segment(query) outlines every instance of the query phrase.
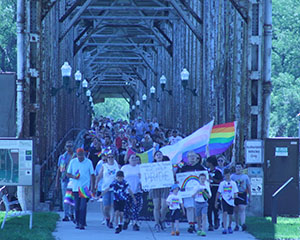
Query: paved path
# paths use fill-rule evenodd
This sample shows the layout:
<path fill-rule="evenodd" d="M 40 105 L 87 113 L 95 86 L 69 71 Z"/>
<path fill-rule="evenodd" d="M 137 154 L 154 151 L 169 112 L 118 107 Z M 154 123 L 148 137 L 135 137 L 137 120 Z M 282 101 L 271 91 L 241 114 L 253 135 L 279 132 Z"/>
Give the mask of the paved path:
<path fill-rule="evenodd" d="M 119 239 L 128 240 L 161 240 L 178 239 L 182 240 L 200 238 L 211 240 L 230 240 L 234 239 L 239 240 L 256 240 L 253 236 L 247 233 L 239 231 L 229 235 L 221 235 L 221 229 L 213 232 L 207 232 L 207 236 L 205 238 L 199 237 L 195 234 L 191 234 L 186 231 L 187 227 L 187 223 L 180 223 L 181 235 L 178 237 L 170 235 L 171 229 L 167 228 L 165 232 L 156 233 L 153 228 L 155 222 L 142 222 L 141 226 L 141 230 L 137 232 L 132 231 L 132 227 L 130 225 L 127 231 L 123 231 L 119 234 L 115 234 L 113 229 L 109 229 L 105 226 L 101 224 L 102 215 L 100 214 L 99 210 L 97 203 L 89 203 L 88 207 L 87 222 L 88 227 L 86 227 L 86 230 L 79 230 L 75 229 L 75 225 L 71 222 L 65 222 L 59 221 L 56 230 L 53 234 L 57 240 L 81 240 L 85 239 L 90 240 L 121 240 Z"/>

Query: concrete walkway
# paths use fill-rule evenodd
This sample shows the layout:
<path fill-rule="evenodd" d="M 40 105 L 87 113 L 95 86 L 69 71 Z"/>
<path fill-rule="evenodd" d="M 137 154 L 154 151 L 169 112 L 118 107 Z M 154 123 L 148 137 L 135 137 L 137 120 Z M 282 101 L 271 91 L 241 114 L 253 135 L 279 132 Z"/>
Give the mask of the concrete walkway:
<path fill-rule="evenodd" d="M 207 237 L 199 237 L 195 234 L 191 234 L 187 232 L 187 223 L 180 223 L 180 236 L 178 237 L 170 235 L 171 230 L 169 226 L 165 232 L 156 233 L 153 228 L 155 222 L 142 222 L 140 231 L 136 232 L 132 231 L 132 226 L 129 226 L 128 230 L 123 231 L 119 234 L 115 234 L 113 229 L 109 229 L 104 225 L 101 224 L 102 215 L 101 214 L 97 203 L 88 203 L 87 226 L 85 230 L 81 230 L 75 229 L 75 225 L 71 222 L 65 222 L 59 221 L 56 230 L 53 234 L 57 240 L 80 240 L 84 239 L 91 240 L 97 240 L 101 239 L 106 240 L 118 240 L 122 239 L 127 240 L 161 240 L 178 239 L 182 240 L 200 238 L 200 239 L 217 240 L 233 239 L 240 240 L 256 240 L 253 236 L 247 233 L 239 231 L 232 234 L 222 235 L 221 229 L 213 232 L 207 232 Z"/>

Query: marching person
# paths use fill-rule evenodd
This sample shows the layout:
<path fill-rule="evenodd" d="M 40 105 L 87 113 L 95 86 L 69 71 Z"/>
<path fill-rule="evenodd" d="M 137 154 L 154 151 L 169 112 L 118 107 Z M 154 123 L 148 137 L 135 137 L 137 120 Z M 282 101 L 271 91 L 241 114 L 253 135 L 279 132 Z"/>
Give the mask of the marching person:
<path fill-rule="evenodd" d="M 121 169 L 124 173 L 125 179 L 129 184 L 129 186 L 133 193 L 136 200 L 136 202 L 134 202 L 131 196 L 129 196 L 127 201 L 126 202 L 124 216 L 124 222 L 123 229 L 126 230 L 131 219 L 133 222 L 133 230 L 135 231 L 139 231 L 140 229 L 138 222 L 139 215 L 142 208 L 143 203 L 142 192 L 140 177 L 140 168 L 138 164 L 138 160 L 136 156 L 136 154 L 132 154 L 129 158 L 129 164 L 124 165 Z"/>
<path fill-rule="evenodd" d="M 166 200 L 168 206 L 171 211 L 172 229 L 171 235 L 174 236 L 174 235 L 178 236 L 180 235 L 179 228 L 179 220 L 181 216 L 180 209 L 181 208 L 183 212 L 184 216 L 185 214 L 185 210 L 184 208 L 182 199 L 178 193 L 180 189 L 179 185 L 177 184 L 173 184 L 175 185 L 172 185 L 170 193 L 167 199 Z"/>
<path fill-rule="evenodd" d="M 67 176 L 72 179 L 72 185 L 73 183 L 72 189 L 75 199 L 75 206 L 76 224 L 76 228 L 84 231 L 86 223 L 86 218 L 87 198 L 81 196 L 80 193 L 81 189 L 87 189 L 88 192 L 90 189 L 94 189 L 94 171 L 92 161 L 85 157 L 85 152 L 83 148 L 78 148 L 76 152 L 77 154 L 77 158 L 72 159 L 68 167 L 67 172 Z"/>
<path fill-rule="evenodd" d="M 226 233 L 232 234 L 233 232 L 231 226 L 232 222 L 232 218 L 234 207 L 234 201 L 237 196 L 238 190 L 236 183 L 230 178 L 230 170 L 225 168 L 224 173 L 224 181 L 221 182 L 219 186 L 215 201 L 215 205 L 217 208 L 218 203 L 217 201 L 221 195 L 222 199 L 222 203 L 223 219 L 223 234 L 228 234 Z M 229 215 L 229 222 L 227 226 L 227 223 L 227 215 Z"/>
<path fill-rule="evenodd" d="M 65 147 L 65 153 L 61 155 L 60 156 L 58 160 L 58 167 L 56 177 L 56 182 L 55 186 L 58 190 L 59 184 L 60 181 L 61 188 L 62 200 L 62 204 L 64 212 L 64 217 L 61 221 L 68 221 L 71 219 L 73 222 L 74 218 L 74 217 L 70 210 L 70 205 L 64 203 L 64 199 L 69 181 L 69 179 L 67 176 L 67 169 L 68 165 L 72 159 L 76 157 L 76 155 L 73 151 L 73 141 L 70 140 L 66 142 Z"/>
<path fill-rule="evenodd" d="M 247 227 L 245 223 L 246 215 L 246 207 L 248 202 L 248 198 L 250 201 L 251 193 L 251 188 L 249 178 L 246 174 L 243 174 L 243 167 L 242 163 L 237 163 L 235 167 L 236 171 L 235 173 L 231 175 L 231 179 L 236 182 L 238 189 L 239 190 L 238 195 L 234 202 L 235 203 L 235 207 L 234 209 L 236 226 L 234 230 L 237 231 L 239 230 L 239 221 L 243 231 L 244 231 L 248 228 Z M 247 192 L 249 195 L 249 197 L 247 197 Z"/>

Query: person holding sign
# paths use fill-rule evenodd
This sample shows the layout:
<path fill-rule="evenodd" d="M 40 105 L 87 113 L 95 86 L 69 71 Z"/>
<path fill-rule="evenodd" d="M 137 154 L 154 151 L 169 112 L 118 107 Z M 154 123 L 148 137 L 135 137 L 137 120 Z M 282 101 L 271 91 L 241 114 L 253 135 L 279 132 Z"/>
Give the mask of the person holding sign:
<path fill-rule="evenodd" d="M 167 205 L 166 200 L 169 194 L 169 188 L 159 188 L 155 189 L 151 189 L 149 193 L 149 198 L 153 200 L 154 209 L 153 212 L 155 223 L 155 230 L 158 232 L 165 229 L 164 221 L 166 216 L 167 210 Z M 154 162 L 160 162 L 164 161 L 164 157 L 161 151 L 156 151 L 154 155 Z"/>
<path fill-rule="evenodd" d="M 180 188 L 178 184 L 173 184 L 175 185 L 172 185 L 170 194 L 167 199 L 166 201 L 168 206 L 171 211 L 172 226 L 172 230 L 171 235 L 174 236 L 174 235 L 178 236 L 180 235 L 179 228 L 180 211 L 180 207 L 182 209 L 184 216 L 185 214 L 185 210 L 184 208 L 182 199 L 178 193 L 180 189 Z M 175 230 L 176 228 L 176 232 Z"/>
<path fill-rule="evenodd" d="M 206 231 L 206 220 L 208 208 L 208 204 L 207 202 L 211 197 L 212 196 L 209 184 L 207 181 L 205 173 L 201 173 L 199 177 L 200 181 L 200 183 L 195 189 L 195 194 L 194 192 L 193 196 L 195 199 L 195 205 L 196 213 L 198 228 L 197 235 L 202 236 L 206 236 L 205 229 Z"/>
<path fill-rule="evenodd" d="M 216 197 L 215 204 L 216 208 L 218 204 L 217 201 L 221 194 L 222 198 L 222 202 L 223 218 L 223 225 L 224 229 L 222 233 L 227 235 L 227 233 L 232 234 L 233 232 L 231 226 L 232 222 L 232 218 L 234 207 L 234 200 L 237 196 L 238 190 L 236 183 L 230 178 L 230 170 L 225 168 L 224 173 L 225 180 L 220 183 Z M 229 220 L 228 229 L 227 227 L 227 215 L 229 215 Z"/>
<path fill-rule="evenodd" d="M 178 170 L 178 173 L 201 171 L 205 170 L 205 169 L 202 165 L 201 156 L 197 154 L 193 151 L 191 151 L 187 153 L 187 161 L 183 167 Z M 184 205 L 186 209 L 187 214 L 187 218 L 189 225 L 188 232 L 191 233 L 196 232 L 195 223 L 195 201 L 193 197 L 187 197 L 183 199 Z"/>

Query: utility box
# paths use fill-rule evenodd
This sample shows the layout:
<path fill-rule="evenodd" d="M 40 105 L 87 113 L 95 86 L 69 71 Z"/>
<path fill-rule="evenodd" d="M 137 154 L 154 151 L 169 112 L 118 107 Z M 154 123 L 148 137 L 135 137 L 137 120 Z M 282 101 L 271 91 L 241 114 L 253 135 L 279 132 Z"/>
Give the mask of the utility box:
<path fill-rule="evenodd" d="M 16 137 L 16 74 L 14 73 L 0 73 L 0 128 L 0 137 Z"/>
<path fill-rule="evenodd" d="M 279 215 L 292 216 L 299 216 L 300 209 L 299 196 L 299 138 L 270 138 L 265 140 L 264 163 L 264 216 L 271 216 L 271 207 L 272 195 L 287 181 L 292 177 L 294 178 L 292 182 L 288 184 L 286 188 L 279 193 L 277 203 L 277 212 Z"/>

